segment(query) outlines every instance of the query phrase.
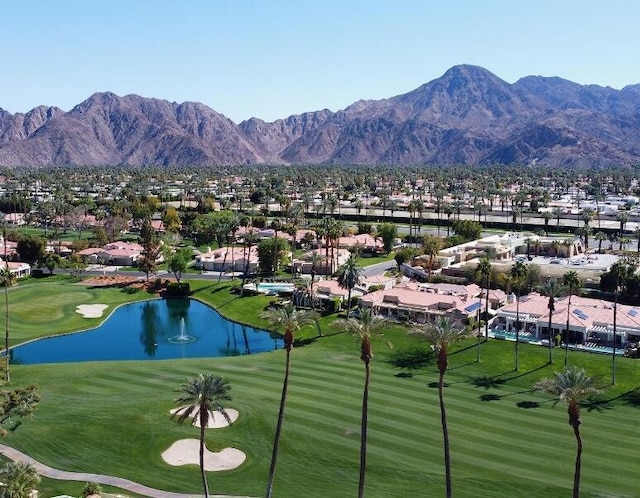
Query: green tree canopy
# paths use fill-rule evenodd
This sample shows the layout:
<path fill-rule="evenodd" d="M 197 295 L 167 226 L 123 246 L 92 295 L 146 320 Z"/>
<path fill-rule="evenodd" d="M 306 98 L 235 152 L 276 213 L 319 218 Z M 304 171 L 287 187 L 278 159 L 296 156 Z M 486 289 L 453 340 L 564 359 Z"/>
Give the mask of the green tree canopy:
<path fill-rule="evenodd" d="M 34 264 L 44 256 L 46 249 L 46 242 L 44 238 L 38 236 L 24 235 L 18 240 L 16 249 L 19 255 L 21 260 L 30 264 Z"/>
<path fill-rule="evenodd" d="M 382 240 L 384 246 L 384 250 L 387 254 L 390 253 L 393 248 L 395 241 L 397 237 L 397 226 L 392 223 L 383 223 L 378 226 L 377 231 L 378 235 Z"/>

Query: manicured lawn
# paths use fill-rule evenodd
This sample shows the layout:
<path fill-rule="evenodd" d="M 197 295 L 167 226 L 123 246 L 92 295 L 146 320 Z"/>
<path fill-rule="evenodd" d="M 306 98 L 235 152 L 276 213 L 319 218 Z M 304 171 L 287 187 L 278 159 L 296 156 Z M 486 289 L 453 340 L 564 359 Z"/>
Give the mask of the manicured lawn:
<path fill-rule="evenodd" d="M 385 255 L 370 257 L 363 257 L 358 260 L 358 264 L 364 267 L 384 262 L 392 262 L 395 266 L 394 254 L 393 253 Z"/>
<path fill-rule="evenodd" d="M 77 330 L 92 328 L 98 326 L 112 310 L 120 304 L 154 297 L 143 291 L 134 291 L 124 288 L 101 288 L 68 283 L 69 277 L 56 280 L 40 279 L 32 279 L 26 284 L 9 290 L 10 345 L 15 345 L 30 339 Z M 76 306 L 82 304 L 104 304 L 108 305 L 102 318 L 86 318 L 75 312 Z M 0 296 L 2 303 L 0 307 L 0 323 L 5 324 L 4 290 Z"/>
<path fill-rule="evenodd" d="M 211 450 L 234 446 L 248 453 L 247 461 L 236 470 L 209 474 L 210 492 L 257 496 L 264 494 L 282 379 L 284 353 L 280 351 L 252 356 L 213 359 L 14 366 L 12 384 L 39 383 L 43 402 L 32 421 L 27 421 L 3 441 L 56 468 L 118 475 L 169 491 L 201 492 L 197 465 L 172 468 L 162 461 L 159 454 L 178 438 L 197 437 L 197 428 L 176 426 L 167 416 L 176 394 L 173 390 L 187 377 L 209 369 L 230 379 L 234 401 L 230 404 L 241 413 L 233 427 L 209 431 L 207 443 Z M 520 372 L 513 372 L 513 343 L 495 340 L 482 345 L 480 363 L 475 363 L 476 351 L 473 340 L 451 353 L 446 392 L 451 440 L 454 497 L 570 496 L 575 445 L 565 408 L 530 390 L 534 381 L 562 367 L 562 351 L 556 350 L 556 365 L 546 366 L 546 348 L 522 345 Z M 280 497 L 299 497 L 302 489 L 310 497 L 349 497 L 357 494 L 360 405 L 363 373 L 358 344 L 346 334 L 335 334 L 329 323 L 333 318 L 322 318 L 322 333 L 332 334 L 293 351 L 290 387 L 274 494 Z M 444 496 L 442 445 L 434 364 L 412 372 L 402 372 L 387 361 L 397 348 L 424 347 L 392 327 L 386 337 L 396 346 L 392 352 L 376 342 L 371 386 L 367 494 L 370 498 Z M 636 463 L 640 441 L 635 422 L 640 404 L 640 362 L 622 358 L 617 360 L 619 385 L 582 410 L 584 443 L 582 497 L 636 495 Z M 256 314 L 273 298 L 261 297 L 241 298 L 228 292 L 229 284 L 219 287 L 206 282 L 192 282 L 196 297 L 250 324 L 261 323 Z M 608 384 L 610 358 L 583 353 L 570 353 L 569 361 L 584 366 L 589 373 L 602 375 L 602 386 Z M 92 297 L 106 304 L 114 288 Z M 307 328 L 305 337 L 316 335 L 314 328 Z"/>

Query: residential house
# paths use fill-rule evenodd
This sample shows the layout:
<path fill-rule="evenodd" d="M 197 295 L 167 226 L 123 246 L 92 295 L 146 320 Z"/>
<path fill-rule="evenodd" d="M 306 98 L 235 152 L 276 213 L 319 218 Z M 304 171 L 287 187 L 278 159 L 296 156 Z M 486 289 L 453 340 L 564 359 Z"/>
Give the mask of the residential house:
<path fill-rule="evenodd" d="M 362 296 L 360 303 L 361 307 L 371 310 L 375 314 L 398 319 L 423 323 L 438 316 L 446 316 L 459 320 L 465 320 L 484 312 L 484 301 L 480 299 L 481 289 L 477 285 L 437 284 L 433 283 L 425 284 L 418 284 L 414 282 L 401 284 L 391 289 L 384 289 Z"/>
<path fill-rule="evenodd" d="M 122 241 L 117 241 L 108 244 L 100 248 L 89 248 L 77 252 L 88 264 L 99 264 L 117 266 L 134 266 L 142 255 L 144 251 L 143 246 L 137 243 L 126 242 Z"/>
<path fill-rule="evenodd" d="M 314 249 L 304 254 L 299 258 L 293 259 L 292 264 L 295 272 L 301 274 L 310 274 L 314 268 L 316 275 L 329 275 L 334 272 L 348 260 L 351 254 L 349 250 L 345 249 L 339 249 L 329 250 L 328 257 L 325 249 Z M 319 259 L 314 264 L 313 259 L 317 257 Z"/>
<path fill-rule="evenodd" d="M 22 262 L 12 262 L 0 261 L 0 267 L 8 268 L 10 273 L 16 278 L 23 278 L 29 276 L 31 273 L 31 267 L 28 263 Z"/>
<path fill-rule="evenodd" d="M 571 304 L 569 308 L 569 297 L 555 298 L 551 327 L 551 338 L 559 334 L 564 335 L 567 328 L 567 319 L 569 323 L 568 343 L 594 342 L 601 344 L 613 343 L 613 326 L 614 304 L 608 301 L 571 295 Z M 522 324 L 521 332 L 537 340 L 549 338 L 548 325 L 549 319 L 548 298 L 535 292 L 521 297 L 518 304 L 513 295 L 507 305 L 498 310 L 494 327 L 495 331 L 515 332 L 516 315 L 519 314 L 519 319 Z M 640 341 L 640 307 L 617 304 L 616 335 L 619 344 Z"/>
<path fill-rule="evenodd" d="M 211 271 L 219 271 L 226 272 L 230 271 L 239 272 L 244 272 L 247 268 L 248 263 L 248 273 L 255 273 L 259 263 L 257 247 L 253 245 L 250 249 L 242 246 L 236 247 L 223 247 L 213 250 L 207 247 L 207 252 L 197 255 L 195 259 L 195 267 L 202 270 Z"/>

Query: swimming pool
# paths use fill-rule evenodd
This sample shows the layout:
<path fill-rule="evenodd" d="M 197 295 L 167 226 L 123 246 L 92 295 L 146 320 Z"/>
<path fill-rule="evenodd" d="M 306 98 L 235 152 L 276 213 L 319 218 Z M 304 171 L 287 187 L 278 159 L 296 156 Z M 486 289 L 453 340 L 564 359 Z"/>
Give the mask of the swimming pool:
<path fill-rule="evenodd" d="M 210 307 L 196 300 L 184 299 L 158 299 L 124 305 L 115 310 L 103 324 L 94 329 L 66 335 L 41 339 L 11 348 L 12 364 L 32 364 L 95 361 L 150 360 L 247 355 L 282 348 L 282 341 L 278 335 L 227 320 Z"/>
<path fill-rule="evenodd" d="M 292 293 L 295 288 L 294 284 L 290 283 L 282 282 L 281 283 L 275 282 L 264 282 L 256 284 L 247 284 L 243 287 L 247 290 L 256 292 L 264 294 L 273 294 L 273 295 L 281 293 Z"/>

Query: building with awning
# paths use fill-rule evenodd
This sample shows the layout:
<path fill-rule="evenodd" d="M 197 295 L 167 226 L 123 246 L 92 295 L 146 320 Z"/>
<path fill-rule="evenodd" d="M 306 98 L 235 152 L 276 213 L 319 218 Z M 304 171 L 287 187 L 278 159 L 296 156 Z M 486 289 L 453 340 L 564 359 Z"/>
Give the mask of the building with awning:
<path fill-rule="evenodd" d="M 548 308 L 549 298 L 535 292 L 521 297 L 518 304 L 515 298 L 498 310 L 493 330 L 515 332 L 516 314 L 522 324 L 521 331 L 539 340 L 560 335 L 564 336 L 568 326 L 568 343 L 578 343 L 612 344 L 614 332 L 614 309 L 617 305 L 616 324 L 616 332 L 617 344 L 636 343 L 640 341 L 640 306 L 623 305 L 597 299 L 577 296 L 555 298 L 554 309 L 551 318 L 551 334 L 548 333 L 550 312 Z"/>

